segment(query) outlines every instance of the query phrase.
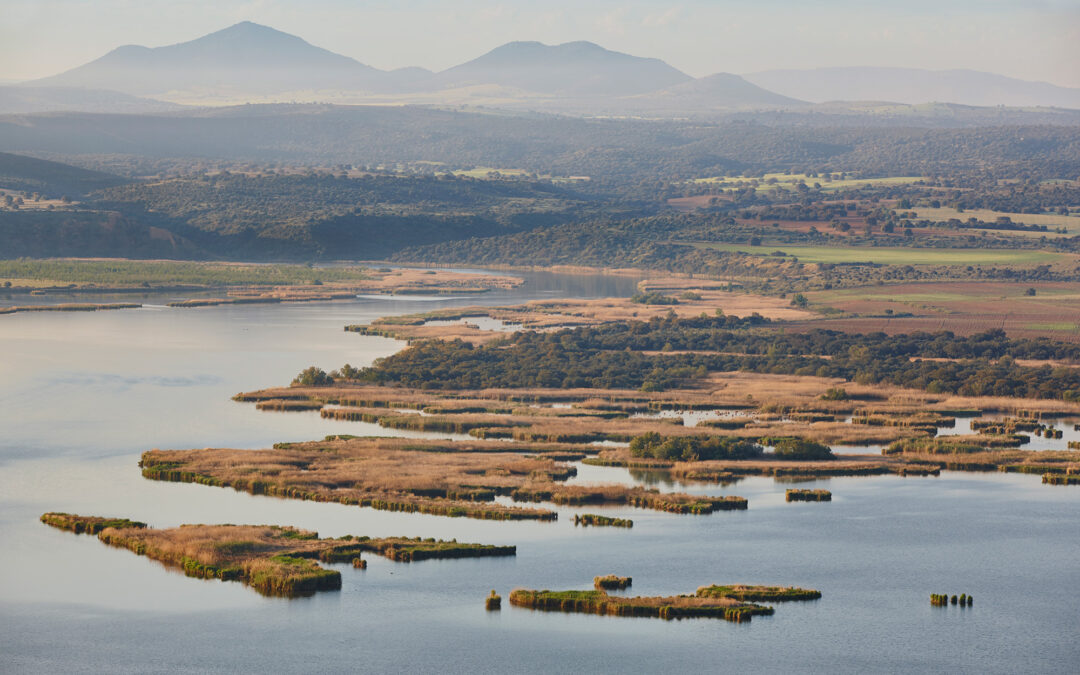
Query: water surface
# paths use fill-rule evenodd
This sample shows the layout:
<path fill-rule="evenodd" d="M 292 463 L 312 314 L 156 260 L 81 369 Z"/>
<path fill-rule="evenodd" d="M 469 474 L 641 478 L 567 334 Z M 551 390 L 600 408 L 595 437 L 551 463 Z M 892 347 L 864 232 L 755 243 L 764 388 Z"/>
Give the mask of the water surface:
<path fill-rule="evenodd" d="M 582 466 L 580 480 L 652 482 L 660 489 L 746 496 L 749 511 L 684 517 L 629 508 L 602 508 L 606 515 L 633 518 L 635 528 L 575 528 L 565 507 L 555 523 L 503 523 L 396 513 L 253 496 L 220 488 L 142 480 L 136 464 L 146 448 L 257 447 L 339 433 L 395 433 L 372 425 L 325 420 L 313 413 L 262 413 L 228 398 L 239 391 L 282 384 L 306 366 L 365 365 L 400 348 L 396 341 L 344 332 L 341 326 L 391 314 L 570 294 L 585 297 L 633 293 L 633 280 L 532 274 L 526 287 L 476 298 L 375 298 L 344 302 L 15 315 L 0 319 L 0 541 L 0 672 L 151 672 L 260 671 L 381 672 L 876 671 L 1073 672 L 1079 652 L 1075 641 L 1080 613 L 1070 595 L 1080 582 L 1080 489 L 1040 485 L 1038 475 L 944 473 L 938 478 L 836 478 L 798 485 L 831 489 L 832 503 L 786 504 L 783 483 L 752 477 L 727 486 L 677 483 L 623 469 Z M 241 584 L 192 579 L 123 550 L 43 526 L 36 519 L 47 510 L 131 517 L 161 527 L 193 522 L 275 523 L 319 530 L 322 535 L 420 535 L 518 546 L 517 558 L 399 563 L 373 557 L 366 572 L 342 566 L 343 590 L 295 600 L 262 597 Z M 539 613 L 507 606 L 499 613 L 484 612 L 483 599 L 492 587 L 506 597 L 512 588 L 588 588 L 596 574 L 632 575 L 634 594 L 686 593 L 704 584 L 732 582 L 794 584 L 820 589 L 821 601 L 778 605 L 776 615 L 740 625 L 714 620 L 672 621 Z M 973 609 L 931 608 L 928 595 L 935 592 L 974 594 Z M 163 306 L 169 296 L 138 300 Z"/>

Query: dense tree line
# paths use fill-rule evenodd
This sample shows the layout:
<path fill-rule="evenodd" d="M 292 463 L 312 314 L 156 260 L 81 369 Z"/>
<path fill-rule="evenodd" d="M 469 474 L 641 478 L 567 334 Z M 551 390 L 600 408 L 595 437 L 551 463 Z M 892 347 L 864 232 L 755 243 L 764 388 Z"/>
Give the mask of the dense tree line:
<path fill-rule="evenodd" d="M 820 330 L 793 335 L 770 329 L 768 321 L 760 317 L 702 317 L 682 320 L 671 316 L 650 321 L 600 325 L 548 333 L 522 332 L 478 348 L 464 342 L 423 341 L 358 372 L 357 379 L 377 383 L 439 389 L 472 389 L 492 387 L 563 387 L 666 389 L 710 372 L 741 371 L 843 378 L 863 383 L 887 383 L 939 393 L 995 396 L 1080 399 L 1080 371 L 1067 367 L 1027 367 L 1016 364 L 1015 358 L 1080 360 L 1080 347 L 1044 339 L 1009 339 L 1000 330 L 963 338 L 947 332 L 889 336 L 880 333 L 860 335 Z M 642 353 L 655 350 L 685 352 L 670 355 Z"/>
<path fill-rule="evenodd" d="M 118 212 L 133 220 L 150 223 L 200 245 L 207 253 L 232 257 L 269 257 L 281 259 L 307 259 L 325 257 L 378 258 L 409 244 L 428 243 L 472 236 L 487 236 L 551 225 L 587 217 L 593 207 L 569 189 L 539 181 L 498 181 L 442 176 L 412 177 L 377 175 L 353 177 L 323 173 L 249 175 L 229 172 L 211 175 L 193 175 L 160 181 L 131 183 L 96 193 L 94 208 Z"/>

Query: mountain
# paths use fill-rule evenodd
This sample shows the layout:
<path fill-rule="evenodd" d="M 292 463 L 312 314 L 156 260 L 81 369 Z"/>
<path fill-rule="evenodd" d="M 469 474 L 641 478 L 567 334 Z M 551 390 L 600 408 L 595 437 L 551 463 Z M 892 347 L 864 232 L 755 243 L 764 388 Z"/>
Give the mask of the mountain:
<path fill-rule="evenodd" d="M 1080 89 L 1062 87 L 1043 82 L 1027 81 L 974 70 L 937 70 L 867 67 L 839 67 L 801 70 L 772 70 L 743 75 L 747 80 L 759 86 L 789 96 L 815 102 L 838 101 L 888 101 L 913 104 L 932 102 L 945 102 L 976 106 L 1015 106 L 1020 107 L 1041 106 L 1080 108 Z"/>
<path fill-rule="evenodd" d="M 654 91 L 689 81 L 691 77 L 658 59 L 638 57 L 608 50 L 590 42 L 580 41 L 548 46 L 539 42 L 510 42 L 475 59 L 437 74 L 433 80 L 439 89 L 480 85 L 495 85 L 535 93 L 566 97 L 584 97 L 627 96 Z"/>
<path fill-rule="evenodd" d="M 0 187 L 14 190 L 38 192 L 50 197 L 58 197 L 65 194 L 74 197 L 80 196 L 92 191 L 116 186 L 129 182 L 128 179 L 102 172 L 89 170 L 67 164 L 39 159 L 12 153 L 0 152 Z"/>
<path fill-rule="evenodd" d="M 121 46 L 96 60 L 58 75 L 38 80 L 31 84 L 113 90 L 137 96 L 150 96 L 183 93 L 213 92 L 241 96 L 331 88 L 365 89 L 375 85 L 386 77 L 386 73 L 349 58 L 312 45 L 298 37 L 250 22 L 243 22 L 194 40 L 169 46 L 153 48 L 135 45 Z"/>
<path fill-rule="evenodd" d="M 139 97 L 114 91 L 73 87 L 29 86 L 0 86 L 0 114 L 9 114 L 70 111 L 132 113 L 147 113 L 179 110 L 182 106 L 176 104 Z"/>

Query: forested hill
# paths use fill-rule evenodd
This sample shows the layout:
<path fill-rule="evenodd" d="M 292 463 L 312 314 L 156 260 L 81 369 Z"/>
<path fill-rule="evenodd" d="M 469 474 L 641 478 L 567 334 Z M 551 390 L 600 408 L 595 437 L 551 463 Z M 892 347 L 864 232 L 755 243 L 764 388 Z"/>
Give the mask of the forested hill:
<path fill-rule="evenodd" d="M 68 196 L 74 198 L 95 190 L 119 185 L 129 181 L 128 179 L 102 172 L 89 170 L 61 163 L 43 160 L 22 155 L 0 152 L 0 187 L 15 190 L 34 192 L 50 197 Z"/>
<path fill-rule="evenodd" d="M 934 175 L 991 166 L 1008 178 L 1038 173 L 1052 177 L 1080 176 L 1080 126 L 1016 126 L 1003 117 L 991 117 L 974 128 L 922 128 L 917 117 L 878 128 L 873 116 L 831 119 L 827 116 L 787 114 L 761 122 L 751 115 L 731 117 L 715 123 L 635 120 L 575 119 L 551 116 L 470 113 L 413 107 L 392 108 L 303 105 L 255 105 L 166 115 L 101 115 L 64 113 L 0 117 L 0 147 L 18 152 L 80 156 L 80 164 L 95 157 L 119 164 L 119 158 L 211 160 L 366 165 L 437 162 L 452 168 L 475 166 L 513 168 L 556 176 L 584 175 L 601 182 L 632 182 L 685 179 L 738 172 L 786 170 L 793 167 L 890 175 Z M 951 114 L 941 125 L 960 119 Z"/>
<path fill-rule="evenodd" d="M 330 258 L 371 259 L 384 257 L 401 248 L 477 236 L 485 237 L 563 223 L 588 216 L 596 206 L 565 187 L 542 181 L 500 181 L 456 177 L 367 175 L 350 177 L 324 172 L 247 174 L 225 172 L 129 183 L 95 192 L 71 212 L 56 211 L 48 215 L 9 211 L 1 213 L 7 238 L 0 237 L 4 257 L 49 255 L 50 245 L 66 252 L 65 238 L 102 242 L 101 228 L 111 222 L 127 223 L 138 228 L 123 230 L 133 236 L 129 246 L 115 236 L 106 240 L 116 249 L 104 253 L 95 245 L 96 255 L 141 255 L 147 250 L 146 227 L 155 228 L 153 251 L 161 248 L 163 236 L 168 242 L 181 242 L 174 255 L 216 258 L 290 260 Z"/>

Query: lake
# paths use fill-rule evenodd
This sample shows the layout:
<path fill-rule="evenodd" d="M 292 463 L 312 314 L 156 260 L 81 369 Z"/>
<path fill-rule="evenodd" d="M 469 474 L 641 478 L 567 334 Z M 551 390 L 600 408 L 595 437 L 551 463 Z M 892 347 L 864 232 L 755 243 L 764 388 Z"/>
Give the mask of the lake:
<path fill-rule="evenodd" d="M 366 365 L 401 348 L 401 342 L 343 332 L 342 327 L 383 316 L 472 304 L 515 303 L 540 297 L 632 295 L 635 279 L 526 273 L 527 283 L 519 289 L 463 298 L 365 298 L 344 302 L 168 309 L 169 295 L 124 296 L 144 309 L 105 312 L 17 314 L 0 318 L 0 538 L 0 672 L 149 672 L 262 671 L 377 672 L 878 671 L 1075 672 L 1080 609 L 1071 594 L 1080 583 L 1080 489 L 1041 485 L 1039 475 L 944 473 L 939 477 L 836 478 L 797 485 L 833 491 L 831 503 L 785 503 L 785 484 L 754 476 L 728 486 L 656 483 L 660 489 L 747 496 L 748 511 L 685 516 L 628 508 L 605 508 L 603 514 L 634 519 L 634 528 L 575 528 L 569 518 L 581 509 L 558 507 L 558 522 L 494 522 L 417 515 L 253 496 L 225 489 L 144 480 L 136 466 L 141 452 L 150 448 L 259 447 L 376 427 L 322 419 L 315 413 L 263 413 L 229 399 L 236 392 L 283 384 L 306 366 Z M 266 598 L 238 583 L 194 579 L 123 550 L 44 526 L 37 517 L 48 510 L 139 519 L 155 526 L 216 522 L 281 524 L 316 530 L 322 535 L 423 536 L 519 546 L 515 558 L 432 561 L 405 564 L 371 556 L 366 572 L 342 564 L 343 590 L 299 599 Z M 708 583 L 795 584 L 823 591 L 818 602 L 778 604 L 776 614 L 743 625 L 708 619 L 673 621 L 534 612 L 505 604 L 501 612 L 485 612 L 483 599 L 493 587 L 506 597 L 513 588 L 590 589 L 594 575 L 632 575 L 634 595 L 689 593 Z M 651 482 L 656 475 L 583 465 L 577 481 Z M 972 609 L 930 607 L 930 593 L 970 593 L 976 598 Z"/>

